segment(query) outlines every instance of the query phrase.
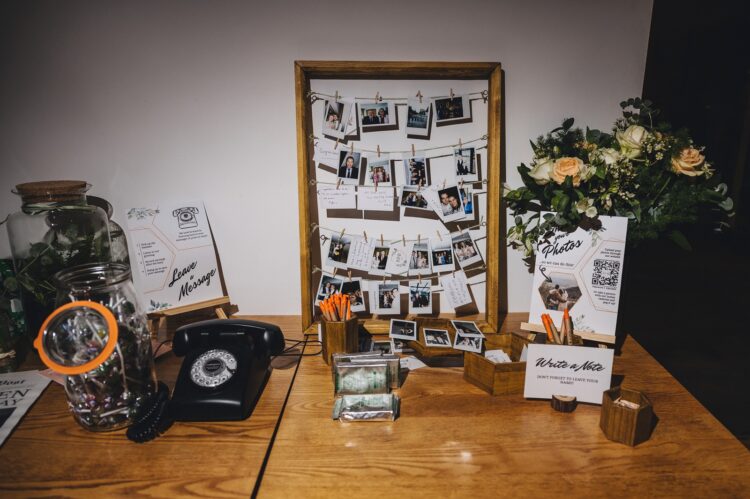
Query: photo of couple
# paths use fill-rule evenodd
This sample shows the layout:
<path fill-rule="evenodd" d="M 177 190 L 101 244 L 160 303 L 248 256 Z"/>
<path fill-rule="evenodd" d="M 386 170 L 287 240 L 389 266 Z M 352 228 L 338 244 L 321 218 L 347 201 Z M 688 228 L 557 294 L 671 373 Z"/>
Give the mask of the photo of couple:
<path fill-rule="evenodd" d="M 563 311 L 566 309 L 572 309 L 582 295 L 582 293 L 574 276 L 569 274 L 556 273 L 552 273 L 547 280 L 543 281 L 539 288 L 539 292 L 546 309 L 550 310 Z"/>

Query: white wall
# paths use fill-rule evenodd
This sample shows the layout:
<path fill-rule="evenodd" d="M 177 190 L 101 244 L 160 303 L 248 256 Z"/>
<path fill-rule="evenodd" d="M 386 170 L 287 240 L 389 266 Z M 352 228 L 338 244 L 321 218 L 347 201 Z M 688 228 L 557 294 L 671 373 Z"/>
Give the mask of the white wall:
<path fill-rule="evenodd" d="M 21 203 L 9 190 L 18 182 L 61 178 L 84 179 L 94 184 L 93 193 L 111 201 L 116 209 L 151 204 L 156 200 L 203 198 L 208 206 L 231 297 L 245 313 L 289 314 L 300 311 L 293 60 L 300 59 L 501 61 L 506 73 L 506 154 L 509 184 L 521 184 L 514 167 L 532 155 L 528 141 L 552 128 L 568 115 L 592 127 L 608 128 L 618 113 L 622 97 L 640 95 L 645 65 L 652 0 L 620 2 L 582 1 L 380 1 L 364 2 L 287 0 L 274 2 L 182 1 L 133 2 L 35 1 L 4 2 L 0 8 L 0 215 L 17 210 Z M 527 310 L 531 281 L 517 253 L 508 251 L 510 311 Z M 5 231 L 0 229 L 0 254 L 9 255 Z"/>

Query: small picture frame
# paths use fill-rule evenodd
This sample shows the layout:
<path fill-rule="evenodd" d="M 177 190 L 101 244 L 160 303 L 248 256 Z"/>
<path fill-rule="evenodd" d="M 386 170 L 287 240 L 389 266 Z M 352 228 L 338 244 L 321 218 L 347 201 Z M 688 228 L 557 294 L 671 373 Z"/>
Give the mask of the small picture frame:
<path fill-rule="evenodd" d="M 416 321 L 409 321 L 397 319 L 391 319 L 390 323 L 389 334 L 389 338 L 399 339 L 409 341 L 417 341 L 417 325 Z"/>
<path fill-rule="evenodd" d="M 425 346 L 429 347 L 448 348 L 452 347 L 450 336 L 448 330 L 438 329 L 429 329 L 425 328 L 423 331 Z"/>

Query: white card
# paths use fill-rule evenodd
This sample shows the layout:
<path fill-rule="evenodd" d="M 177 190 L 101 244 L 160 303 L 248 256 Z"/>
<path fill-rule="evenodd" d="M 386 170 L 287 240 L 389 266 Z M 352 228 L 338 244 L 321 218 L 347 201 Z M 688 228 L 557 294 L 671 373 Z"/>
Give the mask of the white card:
<path fill-rule="evenodd" d="M 565 308 L 569 309 L 575 331 L 596 333 L 615 336 L 619 297 L 628 221 L 625 217 L 600 216 L 601 230 L 589 231 L 579 228 L 571 233 L 556 231 L 549 237 L 540 239 L 537 248 L 536 266 L 532 287 L 529 322 L 535 324 L 541 324 L 541 314 L 548 313 L 556 324 L 560 324 Z"/>
<path fill-rule="evenodd" d="M 334 148 L 335 143 L 326 139 L 321 139 L 316 141 L 313 160 L 317 163 L 325 165 L 332 168 L 337 168 L 338 163 L 339 151 Z"/>
<path fill-rule="evenodd" d="M 370 269 L 372 257 L 373 249 L 375 245 L 375 241 L 371 238 L 365 239 L 364 237 L 356 236 L 351 236 L 350 244 L 346 264 L 347 268 L 367 271 Z"/>
<path fill-rule="evenodd" d="M 412 251 L 414 244 L 413 242 L 407 242 L 404 245 L 403 241 L 396 241 L 390 245 L 387 263 L 386 265 L 385 272 L 389 274 L 405 274 L 408 272 L 411 259 Z"/>
<path fill-rule="evenodd" d="M 360 210 L 383 211 L 393 211 L 394 207 L 394 190 L 390 187 L 381 187 L 377 188 L 371 187 L 358 187 L 357 208 Z"/>
<path fill-rule="evenodd" d="M 38 398 L 49 383 L 50 379 L 43 377 L 36 371 L 26 371 L 0 374 L 0 447 L 21 419 Z"/>
<path fill-rule="evenodd" d="M 400 359 L 400 367 L 408 369 L 409 371 L 421 368 L 426 367 L 425 363 L 413 356 L 408 356 Z"/>
<path fill-rule="evenodd" d="M 204 204 L 200 201 L 162 204 L 157 208 L 132 208 L 125 213 L 134 283 L 142 306 L 148 312 L 192 304 L 221 297 L 223 293 L 213 240 Z"/>
<path fill-rule="evenodd" d="M 494 350 L 487 350 L 485 353 L 485 357 L 489 360 L 495 363 L 508 363 L 512 361 L 508 354 L 504 350 L 500 349 Z"/>
<path fill-rule="evenodd" d="M 458 271 L 453 274 L 450 274 L 440 277 L 440 283 L 443 289 L 443 295 L 454 309 L 472 303 L 472 299 L 469 290 L 465 273 L 462 271 Z"/>
<path fill-rule="evenodd" d="M 610 388 L 614 351 L 610 349 L 556 345 L 529 344 L 525 380 L 524 398 L 550 398 L 555 395 L 575 396 L 581 402 L 602 404 L 602 393 Z"/>
<path fill-rule="evenodd" d="M 342 185 L 337 186 L 320 186 L 317 191 L 321 206 L 326 209 L 355 209 L 357 205 L 355 185 Z"/>

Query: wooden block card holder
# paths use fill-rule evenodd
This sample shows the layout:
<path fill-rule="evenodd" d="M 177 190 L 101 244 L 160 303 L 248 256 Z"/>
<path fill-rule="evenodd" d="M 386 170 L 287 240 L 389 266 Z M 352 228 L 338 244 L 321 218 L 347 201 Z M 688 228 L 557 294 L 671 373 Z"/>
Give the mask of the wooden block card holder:
<path fill-rule="evenodd" d="M 638 391 L 619 387 L 604 391 L 600 419 L 600 427 L 608 439 L 631 446 L 635 446 L 649 439 L 651 434 L 654 415 L 652 403 L 644 394 Z M 617 404 L 618 399 L 624 400 L 626 404 Z"/>
<path fill-rule="evenodd" d="M 322 352 L 322 356 L 326 364 L 330 365 L 334 353 L 354 353 L 358 351 L 358 327 L 359 323 L 357 318 L 355 317 L 344 321 L 331 321 L 321 320 Z"/>

